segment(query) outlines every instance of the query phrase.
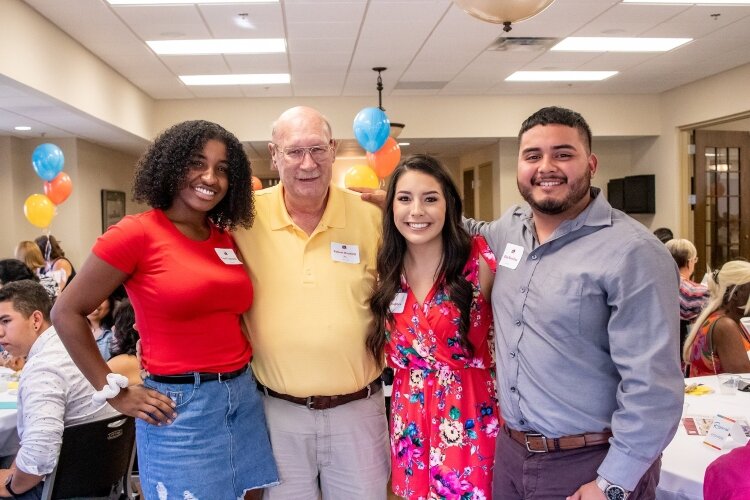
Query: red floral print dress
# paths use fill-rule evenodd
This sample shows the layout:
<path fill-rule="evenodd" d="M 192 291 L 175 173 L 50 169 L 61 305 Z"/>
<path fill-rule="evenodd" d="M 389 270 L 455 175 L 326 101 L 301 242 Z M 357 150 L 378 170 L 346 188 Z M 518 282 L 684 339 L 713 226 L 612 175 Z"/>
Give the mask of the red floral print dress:
<path fill-rule="evenodd" d="M 468 337 L 474 349 L 473 357 L 458 342 L 459 312 L 444 290 L 442 280 L 437 281 L 421 306 L 402 276 L 401 292 L 407 293 L 403 312 L 394 314 L 393 322 L 386 325 L 387 334 L 386 355 L 395 372 L 391 402 L 391 419 L 392 485 L 394 493 L 410 500 L 426 499 L 475 500 L 491 499 L 491 485 L 496 437 L 501 424 L 497 403 L 494 373 L 494 342 L 491 307 L 479 291 L 479 259 L 483 257 L 494 273 L 496 269 L 495 258 L 484 239 L 478 236 L 473 238 L 471 254 L 463 272 L 473 288 Z"/>

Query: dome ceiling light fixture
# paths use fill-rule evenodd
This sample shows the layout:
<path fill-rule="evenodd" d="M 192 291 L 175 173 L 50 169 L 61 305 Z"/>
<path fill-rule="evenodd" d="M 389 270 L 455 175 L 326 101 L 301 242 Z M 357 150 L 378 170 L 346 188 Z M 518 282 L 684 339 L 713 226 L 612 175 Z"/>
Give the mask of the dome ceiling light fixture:
<path fill-rule="evenodd" d="M 519 22 L 530 18 L 540 13 L 552 4 L 555 0 L 453 0 L 456 5 L 472 16 L 484 21 L 496 24 L 503 24 L 503 31 L 508 32 L 512 29 L 511 24 Z"/>
<path fill-rule="evenodd" d="M 373 67 L 372 70 L 378 72 L 377 83 L 376 88 L 378 92 L 378 108 L 383 111 L 386 111 L 382 104 L 382 94 L 383 86 L 381 73 L 388 69 L 385 67 Z M 405 123 L 390 122 L 390 129 L 389 136 L 395 139 L 399 136 L 405 127 Z"/>

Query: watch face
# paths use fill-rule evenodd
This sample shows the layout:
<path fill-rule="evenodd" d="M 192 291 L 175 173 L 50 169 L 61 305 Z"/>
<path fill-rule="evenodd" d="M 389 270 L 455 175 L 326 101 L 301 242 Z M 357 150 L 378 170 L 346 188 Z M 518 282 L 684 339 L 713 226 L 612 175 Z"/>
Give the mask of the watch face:
<path fill-rule="evenodd" d="M 625 490 L 621 487 L 617 485 L 609 485 L 605 490 L 605 495 L 608 500 L 625 500 Z"/>

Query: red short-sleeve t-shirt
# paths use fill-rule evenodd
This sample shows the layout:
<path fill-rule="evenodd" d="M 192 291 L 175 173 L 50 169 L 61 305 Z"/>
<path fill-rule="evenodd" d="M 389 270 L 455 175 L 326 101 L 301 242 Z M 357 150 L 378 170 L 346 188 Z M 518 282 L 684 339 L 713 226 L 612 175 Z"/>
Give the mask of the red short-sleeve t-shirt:
<path fill-rule="evenodd" d="M 95 255 L 114 267 L 129 275 L 124 284 L 135 311 L 137 328 L 140 334 L 144 368 L 154 374 L 167 375 L 195 371 L 216 373 L 236 370 L 248 363 L 252 353 L 250 345 L 240 328 L 240 315 L 251 306 L 253 295 L 252 284 L 242 264 L 231 257 L 238 253 L 232 237 L 212 225 L 209 239 L 195 242 L 182 234 L 161 210 L 153 209 L 137 215 L 127 216 L 97 239 L 92 251 Z"/>

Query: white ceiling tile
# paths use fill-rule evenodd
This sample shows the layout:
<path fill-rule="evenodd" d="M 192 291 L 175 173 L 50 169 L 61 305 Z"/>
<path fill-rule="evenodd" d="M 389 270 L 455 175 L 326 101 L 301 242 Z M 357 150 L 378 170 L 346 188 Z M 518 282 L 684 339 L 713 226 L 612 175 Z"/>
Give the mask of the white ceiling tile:
<path fill-rule="evenodd" d="M 277 73 L 289 73 L 288 54 L 249 54 L 247 55 L 225 55 L 224 58 L 227 62 L 231 73 L 237 74 L 254 73 L 274 74 Z"/>

